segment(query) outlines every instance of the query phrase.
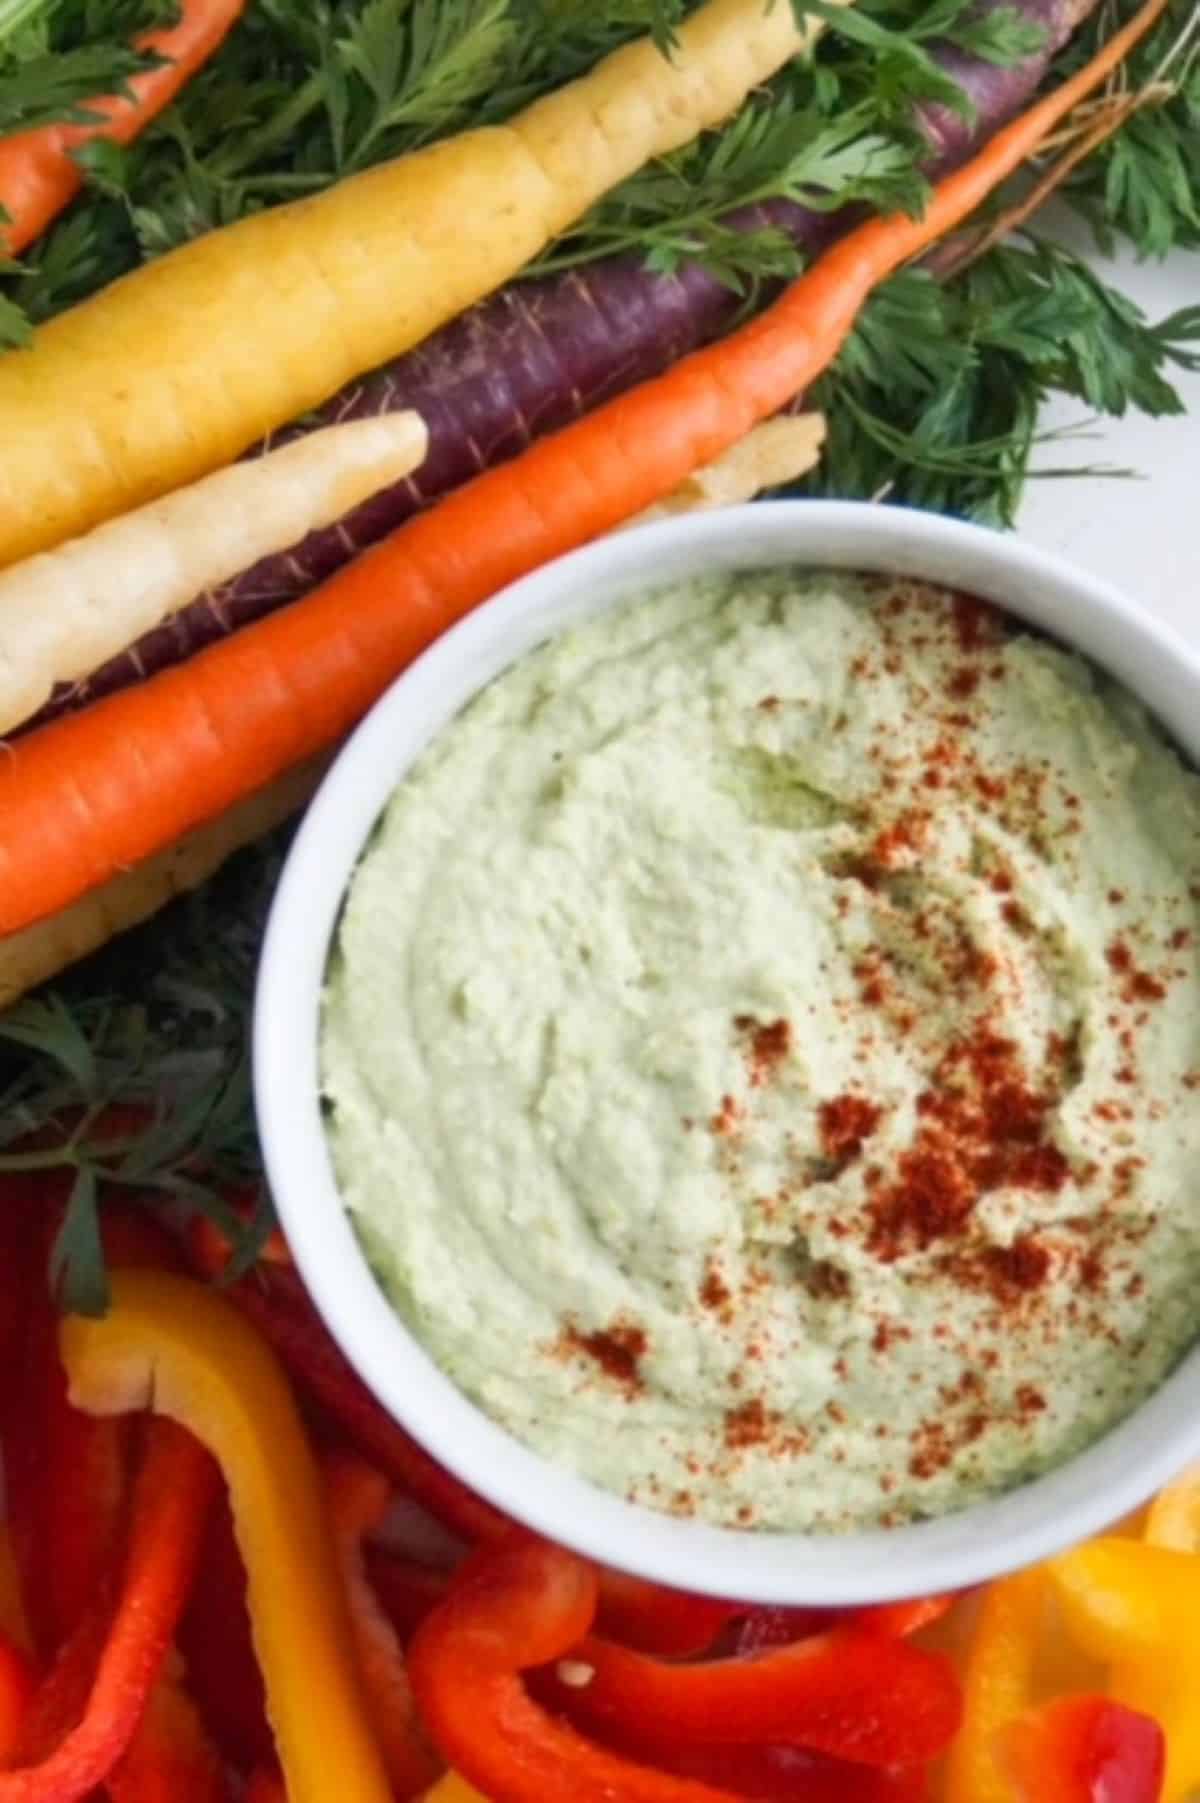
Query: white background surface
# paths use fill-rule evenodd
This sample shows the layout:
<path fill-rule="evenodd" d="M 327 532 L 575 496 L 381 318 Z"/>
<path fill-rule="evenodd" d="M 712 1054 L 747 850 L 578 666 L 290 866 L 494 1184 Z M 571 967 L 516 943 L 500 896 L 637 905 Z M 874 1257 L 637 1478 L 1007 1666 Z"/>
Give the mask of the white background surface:
<path fill-rule="evenodd" d="M 1018 524 L 1024 536 L 1109 580 L 1181 633 L 1200 652 L 1200 373 L 1174 371 L 1171 380 L 1187 400 L 1188 413 L 1180 419 L 1151 419 L 1139 414 L 1097 422 L 1087 439 L 1044 446 L 1039 459 L 1048 466 L 1096 464 L 1135 469 L 1137 478 L 1069 478 L 1030 482 Z M 1060 230 L 1155 322 L 1183 306 L 1200 302 L 1200 255 L 1177 255 L 1162 263 L 1138 264 L 1127 254 L 1110 263 L 1097 256 L 1086 237 Z M 1048 428 L 1077 423 L 1086 415 L 1080 403 L 1057 399 L 1044 410 L 1042 424 Z"/>

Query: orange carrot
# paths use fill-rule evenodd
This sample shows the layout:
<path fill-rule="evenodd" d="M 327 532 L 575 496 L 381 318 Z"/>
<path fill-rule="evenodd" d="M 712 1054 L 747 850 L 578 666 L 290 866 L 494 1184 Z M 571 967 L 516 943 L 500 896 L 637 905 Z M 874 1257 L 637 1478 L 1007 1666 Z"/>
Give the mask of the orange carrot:
<path fill-rule="evenodd" d="M 1120 62 L 1163 13 L 1168 0 L 1149 0 L 1082 70 L 1000 132 L 978 155 L 938 185 L 922 220 L 901 215 L 869 221 L 823 255 L 770 309 L 735 333 L 459 489 L 302 600 L 150 680 L 18 740 L 0 766 L 0 933 L 12 933 L 66 906 L 122 868 L 154 853 L 345 734 L 401 669 L 456 620 L 508 583 L 649 507 L 779 409 L 829 365 L 846 339 L 865 300 L 881 281 L 965 219 Z"/>
<path fill-rule="evenodd" d="M 122 144 L 129 143 L 162 111 L 218 47 L 244 9 L 247 0 L 185 0 L 178 24 L 146 33 L 137 40 L 137 49 L 167 59 L 163 65 L 133 76 L 128 83 L 133 99 L 107 95 L 86 101 L 86 110 L 101 116 L 90 123 L 55 123 L 0 139 L 0 203 L 10 218 L 8 224 L 0 223 L 0 254 L 14 256 L 40 235 L 82 187 L 83 174 L 70 152 L 97 137 Z"/>

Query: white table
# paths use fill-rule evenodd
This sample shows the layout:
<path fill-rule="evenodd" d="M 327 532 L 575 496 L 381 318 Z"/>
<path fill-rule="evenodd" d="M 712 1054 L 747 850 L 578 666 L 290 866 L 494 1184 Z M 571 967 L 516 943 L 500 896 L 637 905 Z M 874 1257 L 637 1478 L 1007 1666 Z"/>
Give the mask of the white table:
<path fill-rule="evenodd" d="M 1097 421 L 1094 438 L 1044 447 L 1039 458 L 1048 466 L 1094 463 L 1138 470 L 1138 479 L 1058 478 L 1029 483 L 1018 524 L 1023 535 L 1108 579 L 1172 626 L 1200 652 L 1200 373 L 1174 372 L 1173 379 L 1190 409 L 1182 418 L 1153 420 L 1135 412 L 1122 419 Z M 1139 264 L 1127 253 L 1110 263 L 1098 257 L 1086 236 L 1055 221 L 1055 230 L 1081 250 L 1154 321 L 1200 299 L 1200 255 L 1177 254 L 1161 263 Z M 1078 423 L 1087 411 L 1078 403 L 1056 398 L 1044 411 L 1042 423 L 1049 428 Z"/>

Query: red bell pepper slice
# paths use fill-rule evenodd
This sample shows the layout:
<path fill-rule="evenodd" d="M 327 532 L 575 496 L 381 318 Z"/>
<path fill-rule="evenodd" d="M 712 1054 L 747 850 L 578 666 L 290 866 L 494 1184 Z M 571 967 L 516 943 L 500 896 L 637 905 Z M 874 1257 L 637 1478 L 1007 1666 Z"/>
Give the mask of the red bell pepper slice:
<path fill-rule="evenodd" d="M 828 1609 L 757 1606 L 746 1610 L 723 1630 L 712 1651 L 742 1657 L 785 1646 L 835 1627 L 853 1624 L 861 1629 L 906 1638 L 937 1621 L 948 1612 L 954 1599 L 948 1595 L 852 1609 Z M 610 1633 L 602 1611 L 599 1626 L 607 1638 L 623 1639 L 623 1635 Z M 639 1645 L 639 1650 L 653 1651 L 662 1649 Z"/>
<path fill-rule="evenodd" d="M 39 1221 L 43 1211 L 43 1198 L 32 1183 L 7 1178 L 0 1182 L 0 1420 L 5 1416 L 20 1391 L 20 1362 L 29 1300 L 36 1290 L 35 1265 Z"/>
<path fill-rule="evenodd" d="M 34 1765 L 0 1774 L 0 1803 L 77 1803 L 105 1780 L 131 1744 L 168 1652 L 194 1574 L 208 1509 L 218 1489 L 215 1465 L 195 1440 L 166 1420 L 148 1424 L 145 1456 L 136 1480 L 128 1545 L 114 1612 L 94 1612 L 65 1647 L 47 1681 L 47 1691 L 64 1705 L 62 1726 L 75 1722 L 52 1749 Z M 74 1681 L 89 1662 L 81 1656 L 81 1642 L 87 1638 L 87 1653 L 100 1647 L 82 1712 L 66 1708 L 67 1671 Z"/>
<path fill-rule="evenodd" d="M 231 1786 L 224 1766 L 208 1736 L 194 1704 L 177 1683 L 163 1678 L 154 1690 L 127 1752 L 105 1779 L 105 1790 L 111 1803 L 231 1803 Z"/>
<path fill-rule="evenodd" d="M 526 1681 L 532 1695 L 553 1713 L 561 1716 L 616 1753 L 679 1776 L 704 1780 L 763 1803 L 925 1803 L 929 1774 L 924 1766 L 887 1769 L 858 1765 L 792 1745 L 717 1745 L 696 1743 L 661 1731 L 644 1738 L 629 1730 L 601 1729 L 575 1720 L 566 1692 L 543 1672 L 529 1674 Z M 584 1672 L 583 1663 L 569 1658 L 561 1663 L 571 1672 Z"/>
<path fill-rule="evenodd" d="M 941 1620 L 947 1613 L 956 1599 L 951 1595 L 939 1595 L 870 1606 L 851 1611 L 851 1618 L 859 1628 L 900 1637 L 906 1638 Z"/>
<path fill-rule="evenodd" d="M 393 1788 L 400 1797 L 410 1797 L 433 1782 L 443 1769 L 426 1744 L 417 1719 L 410 1683 L 398 1637 L 368 1582 L 362 1548 L 366 1535 L 381 1524 L 390 1506 L 392 1491 L 387 1479 L 351 1454 L 329 1456 L 324 1467 L 325 1492 L 333 1538 L 350 1613 L 357 1664 L 371 1712 L 371 1718 Z"/>
<path fill-rule="evenodd" d="M 12 1546 L 35 1647 L 49 1660 L 80 1623 L 119 1550 L 127 1502 L 129 1424 L 90 1418 L 71 1407 L 58 1350 L 58 1312 L 46 1280 L 47 1261 L 60 1214 L 56 1207 L 38 1234 L 18 1365 L 21 1389 L 7 1413 L 3 1442 Z"/>
<path fill-rule="evenodd" d="M 889 1770 L 854 1765 L 793 1747 L 690 1747 L 680 1743 L 667 1758 L 629 1745 L 616 1750 L 679 1776 L 702 1780 L 760 1803 L 924 1803 L 928 1795 L 928 1777 L 925 1767 Z"/>
<path fill-rule="evenodd" d="M 641 1746 L 668 1757 L 681 1741 L 697 1744 L 787 1743 L 859 1764 L 886 1767 L 923 1763 L 937 1756 L 951 1742 L 961 1719 L 961 1690 L 949 1661 L 894 1637 L 862 1631 L 850 1625 L 749 1658 L 731 1658 L 672 1665 L 591 1636 L 548 1678 L 557 1685 L 555 1701 L 576 1723 L 600 1735 L 612 1731 L 634 1735 Z"/>
<path fill-rule="evenodd" d="M 326 1330 L 295 1271 L 281 1262 L 271 1262 L 230 1286 L 227 1292 L 272 1346 L 301 1392 L 314 1399 L 362 1456 L 453 1533 L 469 1543 L 492 1542 L 509 1536 L 514 1523 L 443 1469 L 386 1412 L 367 1389 Z M 673 1592 L 624 1574 L 606 1571 L 601 1577 L 602 1619 L 606 1632 L 635 1646 L 667 1656 L 687 1656 L 708 1648 L 722 1624 L 747 1606 Z M 202 1270 L 205 1264 L 192 1235 L 191 1250 Z"/>
<path fill-rule="evenodd" d="M 11 1767 L 21 1758 L 26 1744 L 32 1703 L 36 1687 L 36 1678 L 33 1666 L 27 1655 L 6 1636 L 0 1636 L 0 1769 Z"/>
<path fill-rule="evenodd" d="M 543 1542 L 520 1538 L 476 1553 L 460 1571 L 446 1599 L 422 1624 L 409 1650 L 410 1676 L 424 1723 L 449 1764 L 493 1803 L 542 1803 L 561 1798 L 580 1803 L 743 1803 L 737 1792 L 643 1767 L 593 1744 L 539 1707 L 525 1688 L 520 1673 L 560 1658 L 584 1638 L 596 1617 L 597 1583 L 594 1569 L 568 1552 Z"/>
<path fill-rule="evenodd" d="M 429 1613 L 445 1599 L 450 1580 L 449 1572 L 416 1563 L 380 1546 L 365 1548 L 365 1563 L 368 1579 L 388 1619 L 402 1643 L 406 1644 Z"/>
<path fill-rule="evenodd" d="M 260 1769 L 254 1772 L 247 1785 L 243 1797 L 243 1803 L 287 1803 L 286 1791 L 281 1778 L 275 1773 L 265 1769 Z"/>
<path fill-rule="evenodd" d="M 70 1405 L 58 1347 L 58 1312 L 47 1282 L 48 1258 L 64 1204 L 63 1184 L 43 1184 L 42 1220 L 30 1248 L 31 1260 L 23 1276 L 28 1287 L 18 1367 L 22 1392 L 6 1413 L 4 1445 L 13 1546 L 34 1641 L 45 1658 L 51 1658 L 79 1626 L 118 1555 L 125 1530 L 130 1486 L 131 1423 L 88 1416 Z M 141 1207 L 123 1206 L 113 1198 L 106 1200 L 102 1232 L 105 1255 L 112 1262 L 177 1268 L 181 1259 L 172 1236 Z"/>
<path fill-rule="evenodd" d="M 1022 1803 L 1160 1803 L 1166 1767 L 1166 1741 L 1162 1727 L 1150 1717 L 1100 1695 L 1079 1695 L 1060 1698 L 1024 1714 L 1001 1731 L 997 1753 Z"/>
<path fill-rule="evenodd" d="M 197 1575 L 178 1634 L 178 1643 L 186 1664 L 189 1688 L 220 1748 L 234 1765 L 242 1769 L 268 1765 L 275 1759 L 275 1742 L 266 1715 L 265 1687 L 252 1641 L 245 1566 L 236 1541 L 228 1498 L 221 1496 L 211 1516 L 202 1546 Z"/>
<path fill-rule="evenodd" d="M 299 1388 L 325 1409 L 362 1456 L 461 1538 L 470 1541 L 496 1539 L 512 1530 L 508 1519 L 453 1478 L 395 1423 L 367 1389 L 326 1330 L 293 1269 L 273 1263 L 230 1285 L 227 1293 L 269 1342 Z M 189 1248 L 196 1257 L 195 1235 Z"/>

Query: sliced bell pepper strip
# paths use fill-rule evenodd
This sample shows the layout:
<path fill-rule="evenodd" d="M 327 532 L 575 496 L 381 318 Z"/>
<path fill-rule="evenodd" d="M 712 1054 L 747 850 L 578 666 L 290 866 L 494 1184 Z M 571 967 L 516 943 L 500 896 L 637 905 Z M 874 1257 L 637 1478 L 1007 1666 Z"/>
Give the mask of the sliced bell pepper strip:
<path fill-rule="evenodd" d="M 130 1422 L 96 1419 L 71 1407 L 58 1347 L 59 1313 L 46 1281 L 50 1249 L 58 1231 L 64 1204 L 63 1186 L 57 1184 L 34 1244 L 20 1365 L 23 1396 L 12 1408 L 5 1443 L 16 1557 L 36 1645 L 50 1659 L 78 1627 L 119 1552 L 126 1525 L 132 1474 Z M 180 1259 L 170 1234 L 145 1211 L 106 1197 L 102 1233 L 106 1259 L 153 1266 Z"/>
<path fill-rule="evenodd" d="M 427 1793 L 423 1803 L 488 1803 L 485 1799 L 456 1773 L 449 1773 L 432 1789 Z"/>
<path fill-rule="evenodd" d="M 1165 1770 L 1165 1738 L 1158 1723 L 1101 1695 L 1077 1695 L 1053 1700 L 1019 1718 L 1000 1733 L 998 1760 L 1010 1777 L 1018 1803 L 1159 1803 Z"/>
<path fill-rule="evenodd" d="M 187 1670 L 189 1690 L 199 1704 L 205 1722 L 230 1762 L 242 1770 L 271 1766 L 275 1758 L 274 1739 L 267 1720 L 263 1681 L 252 1643 L 245 1568 L 237 1546 L 227 1497 L 222 1496 L 212 1514 L 201 1553 L 197 1578 L 179 1630 L 178 1642 Z"/>
<path fill-rule="evenodd" d="M 0 1770 L 11 1768 L 21 1758 L 27 1737 L 31 1707 L 36 1687 L 34 1668 L 26 1652 L 5 1636 L 0 1636 Z"/>
<path fill-rule="evenodd" d="M 1196 1625 L 1200 1618 L 1200 1559 L 1195 1554 L 1110 1536 L 1094 1540 L 1050 1562 L 1049 1569 L 1069 1632 L 1089 1654 L 1110 1666 L 1109 1692 L 1114 1699 L 1158 1722 L 1166 1737 L 1167 1766 L 1163 1789 L 1164 1803 L 1187 1803 L 1200 1785 L 1200 1658 L 1196 1651 Z"/>
<path fill-rule="evenodd" d="M 852 1612 L 853 1622 L 861 1629 L 907 1638 L 941 1620 L 947 1613 L 956 1599 L 947 1594 L 863 1607 Z"/>
<path fill-rule="evenodd" d="M 56 1644 L 70 1634 L 89 1606 L 104 1571 L 116 1557 L 125 1526 L 132 1477 L 130 1422 L 93 1418 L 69 1406 L 58 1346 L 58 1313 L 52 1307 L 47 1332 L 50 1373 L 43 1407 L 50 1440 L 42 1494 L 38 1499 L 45 1599 L 49 1625 Z M 171 1233 L 142 1206 L 124 1202 L 114 1190 L 105 1194 L 101 1233 L 106 1263 L 152 1268 L 181 1269 L 182 1259 Z"/>
<path fill-rule="evenodd" d="M 450 1580 L 450 1573 L 414 1563 L 382 1547 L 369 1547 L 364 1555 L 367 1577 L 388 1619 L 402 1643 L 406 1643 L 432 1609 L 444 1600 Z"/>
<path fill-rule="evenodd" d="M 81 1719 L 39 1763 L 0 1774 L 0 1803 L 75 1803 L 103 1782 L 130 1745 L 167 1654 L 192 1579 L 206 1515 L 217 1486 L 213 1465 L 191 1436 L 167 1422 L 151 1423 L 145 1457 L 136 1481 L 129 1538 L 119 1597 L 110 1621 L 101 1614 L 100 1654 Z"/>
<path fill-rule="evenodd" d="M 429 1786 L 443 1766 L 431 1752 L 420 1728 L 400 1642 L 368 1581 L 362 1548 L 366 1535 L 384 1521 L 391 1501 L 392 1488 L 388 1480 L 354 1455 L 329 1455 L 323 1469 L 329 1517 L 352 1624 L 359 1669 L 372 1712 L 375 1729 L 393 1787 L 400 1797 L 408 1798 Z"/>
<path fill-rule="evenodd" d="M 725 1625 L 748 1611 L 748 1604 L 694 1595 L 654 1585 L 636 1577 L 610 1569 L 601 1571 L 597 1625 L 604 1635 L 627 1646 L 666 1657 L 685 1657 L 707 1651 Z"/>
<path fill-rule="evenodd" d="M 907 1638 L 943 1618 L 955 1600 L 948 1595 L 852 1609 L 789 1608 L 774 1606 L 757 1606 L 740 1615 L 723 1630 L 712 1650 L 716 1653 L 744 1656 L 787 1645 L 839 1626 L 854 1625 L 863 1630 Z M 602 1606 L 599 1624 L 602 1633 L 609 1635 Z"/>
<path fill-rule="evenodd" d="M 897 1638 L 848 1626 L 754 1656 L 672 1665 L 592 1636 L 580 1644 L 549 1678 L 557 1683 L 556 1703 L 578 1724 L 601 1735 L 610 1730 L 633 1733 L 641 1747 L 669 1756 L 680 1742 L 705 1745 L 779 1742 L 799 1746 L 858 1764 L 885 1767 L 922 1763 L 939 1755 L 951 1741 L 961 1718 L 960 1686 L 948 1661 Z"/>
<path fill-rule="evenodd" d="M 297 1272 L 275 1260 L 229 1287 L 227 1294 L 270 1343 L 299 1388 L 313 1396 L 364 1458 L 463 1540 L 473 1543 L 507 1538 L 514 1524 L 437 1464 L 380 1406 L 337 1347 L 310 1301 Z M 745 1610 L 746 1606 L 670 1591 L 623 1573 L 605 1572 L 601 1579 L 601 1620 L 605 1633 L 644 1650 L 680 1657 L 708 1649 L 722 1624 Z"/>
<path fill-rule="evenodd" d="M 436 1744 L 453 1767 L 491 1803 L 549 1803 L 550 1799 L 570 1799 L 570 1803 L 736 1803 L 737 1793 L 651 1770 L 596 1746 L 539 1707 L 526 1690 L 520 1673 L 560 1658 L 583 1639 L 596 1616 L 597 1584 L 594 1569 L 562 1548 L 520 1537 L 474 1554 L 457 1575 L 446 1601 L 425 1620 L 408 1651 L 410 1676 L 422 1717 Z"/>
<path fill-rule="evenodd" d="M 1144 1525 L 1144 1538 L 1151 1544 L 1183 1552 L 1195 1553 L 1200 1551 L 1200 1466 L 1194 1466 L 1162 1491 L 1151 1504 Z"/>
<path fill-rule="evenodd" d="M 4 1415 L 20 1388 L 20 1355 L 24 1337 L 27 1306 L 35 1288 L 34 1260 L 41 1199 L 31 1182 L 7 1178 L 0 1182 L 0 1420 Z"/>
<path fill-rule="evenodd" d="M 1006 1726 L 1033 1706 L 1037 1653 L 1047 1594 L 1047 1579 L 1040 1568 L 997 1581 L 985 1592 L 966 1668 L 963 1724 L 949 1754 L 946 1773 L 946 1803 L 1014 1803 L 1011 1784 L 998 1759 L 998 1737 Z"/>
<path fill-rule="evenodd" d="M 379 1405 L 330 1337 L 294 1270 L 272 1264 L 231 1285 L 226 1293 L 264 1337 L 300 1388 L 310 1393 L 331 1416 L 364 1457 L 465 1540 L 492 1539 L 510 1532 L 511 1522 L 442 1469 Z"/>
<path fill-rule="evenodd" d="M 231 1803 L 231 1787 L 223 1764 L 207 1735 L 196 1707 L 177 1682 L 164 1677 L 155 1688 L 129 1750 L 104 1782 L 110 1803 Z"/>
<path fill-rule="evenodd" d="M 237 1534 L 248 1574 L 250 1617 L 290 1803 L 327 1803 L 330 1769 L 336 1770 L 339 1803 L 390 1803 L 390 1789 L 354 1669 L 353 1640 L 322 1504 L 319 1480 L 285 1377 L 269 1348 L 230 1304 L 208 1288 L 166 1273 L 124 1270 L 111 1275 L 112 1307 L 103 1319 L 68 1318 L 62 1326 L 62 1348 L 75 1404 L 102 1414 L 149 1407 L 187 1426 L 214 1455 L 226 1476 Z"/>
<path fill-rule="evenodd" d="M 113 1626 L 114 1598 L 110 1581 L 105 1586 L 69 1640 L 58 1650 L 53 1663 L 39 1682 L 31 1704 L 19 1764 L 36 1765 L 49 1757 L 80 1722 L 88 1703 L 106 1643 Z"/>
<path fill-rule="evenodd" d="M 243 1797 L 243 1803 L 288 1803 L 287 1794 L 282 1781 L 276 1774 L 263 1770 L 258 1770 L 252 1776 L 246 1787 Z"/>
<path fill-rule="evenodd" d="M 0 1521 L 0 1634 L 23 1654 L 28 1655 L 33 1647 L 11 1540 L 6 1522 Z"/>
<path fill-rule="evenodd" d="M 646 1735 L 629 1728 L 596 1723 L 572 1709 L 572 1684 L 586 1688 L 588 1666 L 573 1655 L 558 1663 L 565 1676 L 556 1683 L 553 1668 L 530 1674 L 525 1681 L 532 1695 L 551 1711 L 617 1754 L 682 1777 L 698 1779 L 763 1803 L 911 1803 L 925 1803 L 929 1776 L 924 1766 L 886 1769 L 851 1763 L 799 1747 L 779 1744 L 716 1744 L 697 1742 L 662 1721 Z"/>

